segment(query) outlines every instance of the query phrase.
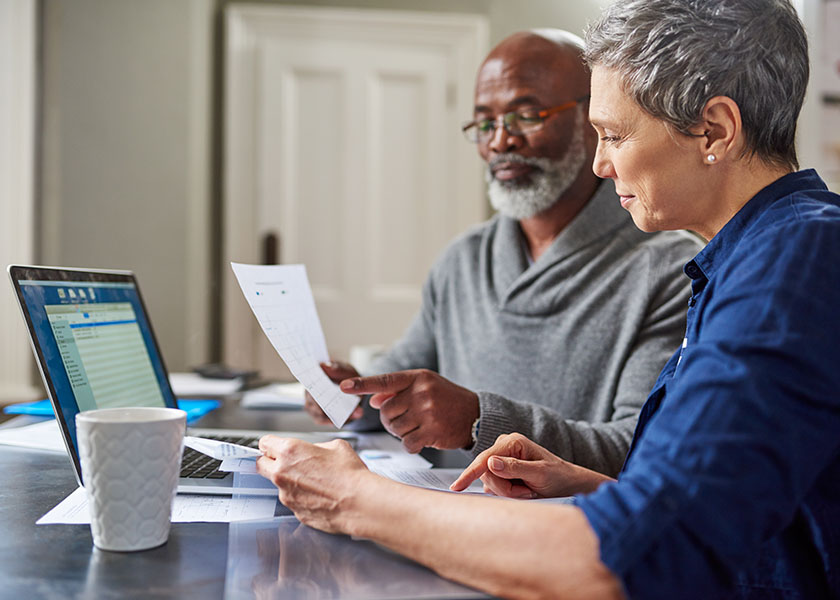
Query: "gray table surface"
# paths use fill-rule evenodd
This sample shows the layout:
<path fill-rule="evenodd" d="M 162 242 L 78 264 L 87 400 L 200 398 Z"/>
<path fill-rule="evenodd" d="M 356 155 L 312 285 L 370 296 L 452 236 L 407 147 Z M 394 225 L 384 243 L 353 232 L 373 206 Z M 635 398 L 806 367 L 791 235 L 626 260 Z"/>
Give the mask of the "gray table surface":
<path fill-rule="evenodd" d="M 103 552 L 93 548 L 89 525 L 36 526 L 35 522 L 77 487 L 67 455 L 0 445 L 0 598 L 223 598 L 225 591 L 229 525 L 224 523 L 173 523 L 168 543 L 158 548 L 138 553 Z M 279 431 L 330 431 L 330 427 L 316 427 L 302 411 L 242 410 L 235 400 L 226 400 L 221 408 L 209 414 L 194 425 L 201 427 L 224 427 Z M 424 455 L 438 466 L 463 466 L 467 461 L 460 453 L 424 451 Z"/>

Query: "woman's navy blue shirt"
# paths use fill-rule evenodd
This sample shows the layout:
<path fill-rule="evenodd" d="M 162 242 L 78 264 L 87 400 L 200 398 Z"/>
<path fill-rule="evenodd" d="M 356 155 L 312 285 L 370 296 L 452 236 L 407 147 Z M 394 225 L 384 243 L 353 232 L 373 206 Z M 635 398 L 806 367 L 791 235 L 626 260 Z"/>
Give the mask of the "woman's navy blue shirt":
<path fill-rule="evenodd" d="M 665 366 L 643 408 L 632 445 L 619 480 L 577 500 L 599 538 L 602 561 L 621 579 L 631 598 L 809 598 L 840 597 L 840 301 L 840 197 L 830 192 L 813 169 L 785 175 L 752 198 L 683 270 L 692 281 L 685 341 Z"/>

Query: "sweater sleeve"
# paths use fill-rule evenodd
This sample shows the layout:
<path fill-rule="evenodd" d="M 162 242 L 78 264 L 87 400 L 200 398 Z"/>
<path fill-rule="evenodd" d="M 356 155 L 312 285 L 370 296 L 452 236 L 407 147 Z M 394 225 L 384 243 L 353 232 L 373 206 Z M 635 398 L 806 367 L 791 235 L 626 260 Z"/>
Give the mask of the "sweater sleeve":
<path fill-rule="evenodd" d="M 647 312 L 617 377 L 611 401 L 609 418 L 603 422 L 570 421 L 562 413 L 547 407 L 486 392 L 479 393 L 481 417 L 477 443 L 472 450 L 474 456 L 493 444 L 500 434 L 519 432 L 566 460 L 613 477 L 617 475 L 623 464 L 631 442 L 639 412 L 659 373 L 684 336 L 687 302 L 690 296 L 688 279 L 681 272 L 686 257 L 686 245 L 679 246 L 663 256 L 660 249 L 653 249 L 648 253 L 649 269 Z M 562 390 L 562 382 L 558 382 L 558 393 L 573 394 L 575 390 Z M 697 248 L 696 242 L 689 241 L 690 248 Z"/>

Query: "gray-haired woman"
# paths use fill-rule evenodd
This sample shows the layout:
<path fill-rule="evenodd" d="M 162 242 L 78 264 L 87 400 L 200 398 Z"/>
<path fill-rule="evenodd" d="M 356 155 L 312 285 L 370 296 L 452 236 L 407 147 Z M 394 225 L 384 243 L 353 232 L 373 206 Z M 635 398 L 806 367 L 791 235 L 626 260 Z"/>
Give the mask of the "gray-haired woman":
<path fill-rule="evenodd" d="M 591 121 L 601 139 L 593 168 L 598 176 L 614 179 L 622 203 L 642 230 L 693 229 L 710 242 L 684 269 L 692 284 L 686 338 L 660 376 L 642 412 L 628 460 L 617 482 L 564 461 L 519 435 L 504 436 L 476 459 L 452 487 L 459 490 L 478 477 L 497 495 L 529 498 L 578 494 L 572 506 L 496 501 L 408 488 L 369 473 L 345 443 L 318 447 L 272 437 L 263 438 L 258 469 L 278 485 L 280 498 L 306 523 L 322 529 L 371 538 L 434 568 L 443 575 L 498 595 L 517 597 L 660 597 L 819 598 L 840 596 L 840 317 L 840 197 L 829 192 L 814 171 L 798 171 L 793 137 L 808 78 L 807 39 L 795 11 L 787 0 L 618 0 L 588 32 L 586 56 L 592 70 Z M 342 382 L 342 388 L 353 393 L 377 393 L 382 383 L 375 377 Z"/>

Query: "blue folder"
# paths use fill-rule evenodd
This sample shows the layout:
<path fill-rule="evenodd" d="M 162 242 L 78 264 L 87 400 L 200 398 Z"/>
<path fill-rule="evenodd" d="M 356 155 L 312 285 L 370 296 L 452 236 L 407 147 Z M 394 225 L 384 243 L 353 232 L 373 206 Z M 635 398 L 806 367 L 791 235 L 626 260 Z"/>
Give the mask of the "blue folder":
<path fill-rule="evenodd" d="M 212 399 L 178 399 L 178 407 L 187 413 L 187 420 L 190 424 L 204 415 L 217 408 L 221 405 L 221 401 Z M 8 414 L 17 414 L 54 417 L 53 409 L 49 400 L 45 399 L 39 401 L 29 402 L 10 405 L 4 408 L 4 412 Z"/>

